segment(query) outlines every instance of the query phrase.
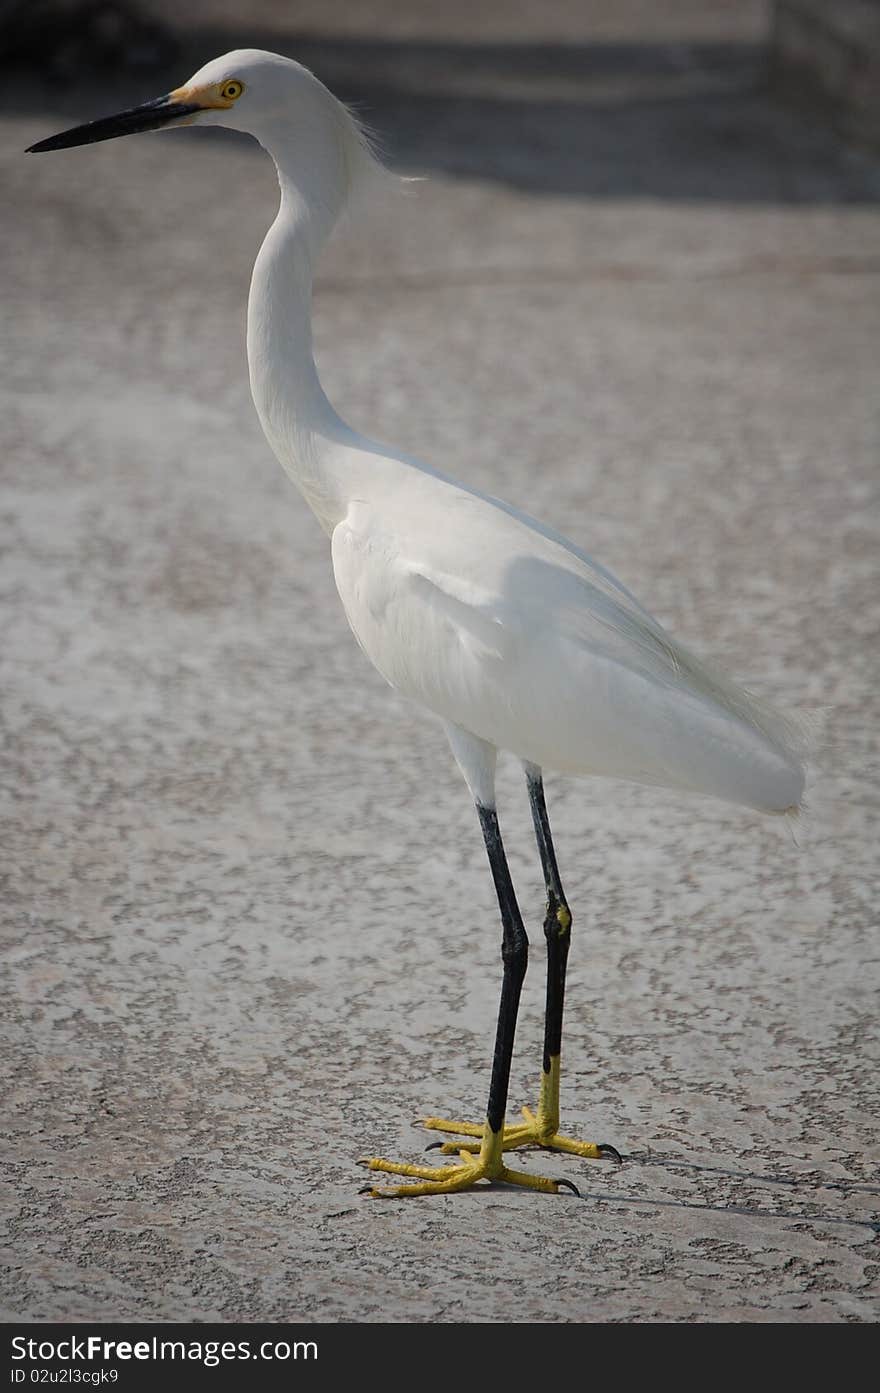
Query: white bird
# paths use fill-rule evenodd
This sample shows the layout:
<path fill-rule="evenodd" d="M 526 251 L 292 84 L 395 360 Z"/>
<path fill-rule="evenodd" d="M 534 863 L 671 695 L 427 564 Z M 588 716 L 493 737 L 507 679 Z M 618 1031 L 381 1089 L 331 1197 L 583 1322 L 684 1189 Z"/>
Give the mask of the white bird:
<path fill-rule="evenodd" d="M 324 394 L 313 360 L 310 317 L 313 267 L 344 206 L 382 172 L 366 134 L 352 114 L 308 71 L 288 57 L 242 49 L 213 60 L 167 97 L 42 141 L 32 151 L 59 149 L 164 126 L 218 124 L 253 135 L 275 161 L 281 204 L 254 265 L 248 305 L 247 349 L 253 398 L 265 435 L 284 469 L 306 498 L 330 540 L 334 579 L 350 626 L 360 646 L 392 687 L 440 717 L 478 812 L 499 902 L 503 931 L 503 981 L 486 1119 L 481 1125 L 428 1117 L 426 1127 L 472 1139 L 437 1144 L 458 1156 L 457 1163 L 428 1168 L 367 1157 L 368 1168 L 408 1177 L 417 1182 L 370 1192 L 405 1197 L 462 1190 L 485 1178 L 554 1193 L 567 1182 L 514 1171 L 504 1164 L 504 1151 L 525 1145 L 619 1159 L 614 1147 L 570 1140 L 559 1134 L 559 1089 L 564 989 L 571 920 L 554 853 L 542 783 L 544 767 L 579 776 L 601 775 L 706 794 L 770 814 L 796 813 L 804 792 L 806 751 L 800 728 L 681 647 L 608 571 L 559 534 L 515 508 L 355 432 L 340 418 Z M 545 925 L 548 959 L 544 1054 L 537 1112 L 505 1128 L 511 1054 L 529 945 L 507 867 L 495 808 L 496 751 L 509 750 L 523 761 L 548 898 Z"/>

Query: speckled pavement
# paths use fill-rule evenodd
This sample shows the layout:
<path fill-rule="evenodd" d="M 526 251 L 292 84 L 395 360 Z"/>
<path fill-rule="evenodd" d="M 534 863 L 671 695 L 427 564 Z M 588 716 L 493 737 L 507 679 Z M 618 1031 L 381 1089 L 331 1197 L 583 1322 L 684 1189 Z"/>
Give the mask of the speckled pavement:
<path fill-rule="evenodd" d="M 611 566 L 667 626 L 785 707 L 821 715 L 821 770 L 795 847 L 785 825 L 713 803 L 605 782 L 547 781 L 560 862 L 575 916 L 565 1053 L 564 1128 L 626 1152 L 624 1166 L 532 1154 L 525 1166 L 576 1181 L 582 1199 L 495 1189 L 402 1204 L 359 1198 L 362 1153 L 417 1159 L 429 1138 L 410 1124 L 421 1112 L 482 1115 L 500 977 L 500 932 L 476 821 L 438 725 L 387 690 L 347 632 L 321 531 L 268 452 L 248 399 L 242 324 L 250 264 L 275 205 L 272 168 L 248 143 L 194 132 L 155 136 L 37 159 L 18 153 L 46 132 L 141 95 L 120 83 L 100 100 L 21 84 L 2 119 L 4 364 L 2 373 L 3 963 L 4 1318 L 40 1319 L 419 1321 L 871 1321 L 880 1313 L 877 1055 L 877 517 L 880 168 L 747 90 L 605 106 L 522 102 L 517 128 L 465 101 L 423 108 L 398 92 L 376 110 L 393 157 L 429 176 L 337 239 L 322 267 L 315 335 L 328 392 L 351 421 L 547 518 Z M 512 1074 L 512 1106 L 535 1100 L 543 1001 L 540 879 L 518 767 L 506 760 L 499 785 L 503 827 L 534 946 Z"/>

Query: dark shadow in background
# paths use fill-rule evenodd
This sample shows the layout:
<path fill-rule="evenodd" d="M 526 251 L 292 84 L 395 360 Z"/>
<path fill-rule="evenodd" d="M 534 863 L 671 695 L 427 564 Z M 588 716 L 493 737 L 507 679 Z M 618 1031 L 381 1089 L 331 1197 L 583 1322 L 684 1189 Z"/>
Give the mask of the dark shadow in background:
<path fill-rule="evenodd" d="M 157 44 L 152 61 L 129 66 L 95 52 L 74 65 L 68 81 L 38 73 L 26 53 L 20 54 L 15 78 L 0 94 L 0 109 L 47 115 L 47 128 L 87 119 L 172 88 L 211 57 L 238 46 L 268 48 L 295 57 L 313 70 L 338 96 L 353 104 L 373 128 L 390 163 L 409 170 L 498 181 L 534 192 L 591 197 L 779 204 L 880 203 L 880 161 L 847 148 L 830 131 L 775 103 L 767 92 L 767 52 L 762 45 L 738 43 L 475 43 L 303 38 L 284 30 L 258 32 L 207 27 Z"/>

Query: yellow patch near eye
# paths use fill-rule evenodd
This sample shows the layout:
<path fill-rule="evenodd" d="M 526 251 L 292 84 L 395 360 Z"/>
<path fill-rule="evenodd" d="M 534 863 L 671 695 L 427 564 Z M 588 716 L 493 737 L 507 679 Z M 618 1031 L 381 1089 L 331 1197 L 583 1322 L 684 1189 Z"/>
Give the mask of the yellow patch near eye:
<path fill-rule="evenodd" d="M 197 103 L 202 109 L 209 110 L 213 109 L 220 110 L 228 109 L 241 95 L 244 90 L 244 84 L 238 80 L 228 80 L 222 84 L 218 84 L 207 87 L 181 87 L 168 94 L 172 100 L 184 103 Z"/>

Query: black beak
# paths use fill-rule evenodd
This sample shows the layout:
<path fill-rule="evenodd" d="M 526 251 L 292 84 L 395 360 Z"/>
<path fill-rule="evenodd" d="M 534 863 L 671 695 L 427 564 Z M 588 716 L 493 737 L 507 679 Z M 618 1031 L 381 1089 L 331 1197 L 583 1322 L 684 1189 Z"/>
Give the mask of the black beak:
<path fill-rule="evenodd" d="M 28 148 L 27 153 L 39 153 L 74 147 L 141 132 L 156 130 L 176 120 L 194 114 L 203 108 L 197 103 L 182 103 L 174 100 L 169 96 L 164 96 L 118 114 L 89 122 L 43 140 Z"/>

